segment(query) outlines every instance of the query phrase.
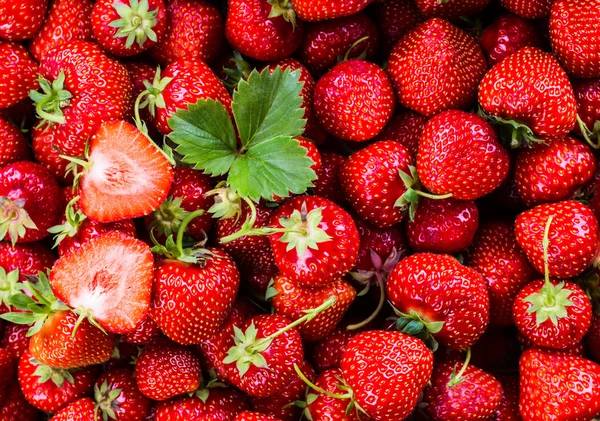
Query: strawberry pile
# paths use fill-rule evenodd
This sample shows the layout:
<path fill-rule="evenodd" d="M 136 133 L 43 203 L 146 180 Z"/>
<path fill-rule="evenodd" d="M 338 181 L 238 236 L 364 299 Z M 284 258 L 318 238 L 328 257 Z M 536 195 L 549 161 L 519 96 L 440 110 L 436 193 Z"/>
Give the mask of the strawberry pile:
<path fill-rule="evenodd" d="M 26 0 L 0 0 L 0 421 L 476 421 L 592 421 L 600 417 L 600 0 Z"/>

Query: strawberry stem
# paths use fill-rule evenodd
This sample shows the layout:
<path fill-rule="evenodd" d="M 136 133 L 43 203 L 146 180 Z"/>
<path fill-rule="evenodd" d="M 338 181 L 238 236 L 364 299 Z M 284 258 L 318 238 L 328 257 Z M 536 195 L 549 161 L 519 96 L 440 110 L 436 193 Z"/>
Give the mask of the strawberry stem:
<path fill-rule="evenodd" d="M 579 115 L 577 115 L 576 120 L 582 135 L 586 141 L 592 148 L 596 149 L 600 149 L 600 132 L 594 132 L 588 129 L 587 125 L 583 122 Z M 591 136 L 597 136 L 597 143 L 595 143 L 591 140 Z"/>
<path fill-rule="evenodd" d="M 469 364 L 471 357 L 471 347 L 467 348 L 467 352 L 465 360 L 459 372 L 457 373 L 453 372 L 447 384 L 447 388 L 451 388 L 459 384 L 465 379 L 461 376 L 463 376 Z"/>
<path fill-rule="evenodd" d="M 347 61 L 349 58 L 350 53 L 359 45 L 370 38 L 369 36 L 366 36 L 361 38 L 354 42 L 346 52 L 341 61 Z M 366 47 L 365 50 L 358 58 L 359 59 L 364 59 L 366 55 Z"/>
<path fill-rule="evenodd" d="M 300 369 L 297 364 L 294 364 L 294 368 L 297 374 L 302 380 L 306 384 L 312 389 L 324 395 L 337 399 L 350 399 L 353 397 L 352 393 L 342 394 L 335 394 L 327 391 L 323 389 L 316 385 L 312 382 L 304 375 Z"/>
<path fill-rule="evenodd" d="M 380 295 L 378 304 L 376 308 L 371 315 L 364 320 L 358 323 L 350 325 L 345 328 L 348 330 L 356 330 L 361 328 L 365 326 L 374 320 L 378 316 L 382 309 L 384 305 L 386 296 L 385 292 L 385 288 L 383 278 L 380 272 L 376 270 L 375 274 L 378 287 L 380 291 Z"/>
<path fill-rule="evenodd" d="M 401 212 L 408 210 L 410 221 L 414 221 L 419 202 L 419 196 L 431 199 L 446 199 L 452 197 L 451 193 L 440 195 L 423 192 L 423 187 L 420 181 L 416 166 L 408 165 L 409 173 L 399 170 L 399 175 L 405 186 L 406 190 L 395 202 L 394 207 L 399 207 Z"/>
<path fill-rule="evenodd" d="M 178 230 L 177 234 L 176 245 L 179 251 L 183 253 L 183 243 L 184 233 L 187 227 L 192 220 L 204 214 L 204 210 L 200 209 L 187 215 L 185 219 L 181 223 Z"/>

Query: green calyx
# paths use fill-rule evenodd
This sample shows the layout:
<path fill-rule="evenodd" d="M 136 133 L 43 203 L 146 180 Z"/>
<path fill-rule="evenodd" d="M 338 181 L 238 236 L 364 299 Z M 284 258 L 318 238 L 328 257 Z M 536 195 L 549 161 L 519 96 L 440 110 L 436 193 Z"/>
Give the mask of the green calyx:
<path fill-rule="evenodd" d="M 66 167 L 66 174 L 73 174 L 74 181 L 73 184 L 73 191 L 77 190 L 80 180 L 83 174 L 90 172 L 92 167 L 92 162 L 89 161 L 90 151 L 89 140 L 85 145 L 84 153 L 82 156 L 74 157 L 62 154 L 59 157 L 66 160 L 70 162 Z"/>
<path fill-rule="evenodd" d="M 493 115 L 487 114 L 484 110 L 480 108 L 478 114 L 489 122 L 493 126 L 499 130 L 501 139 L 505 142 L 506 146 L 512 149 L 523 147 L 530 147 L 537 143 L 545 144 L 545 141 L 537 137 L 530 127 L 525 124 L 512 120 L 504 119 Z"/>
<path fill-rule="evenodd" d="M 320 243 L 331 241 L 332 237 L 325 232 L 320 226 L 323 218 L 321 208 L 314 209 L 307 213 L 306 201 L 304 202 L 300 211 L 294 210 L 290 217 L 283 217 L 279 219 L 279 222 L 286 231 L 279 240 L 280 241 L 287 244 L 286 251 L 296 250 L 298 257 L 303 257 L 308 248 L 317 250 Z"/>
<path fill-rule="evenodd" d="M 139 110 L 147 107 L 151 115 L 155 116 L 156 112 L 156 108 L 166 108 L 166 104 L 162 92 L 166 89 L 167 85 L 171 82 L 172 78 L 168 77 L 161 77 L 161 69 L 159 65 L 156 71 L 152 84 L 146 80 L 143 82 L 146 89 L 140 93 L 136 99 L 134 110 L 136 113 L 136 123 L 141 120 L 139 117 Z"/>
<path fill-rule="evenodd" d="M 12 200 L 5 196 L 0 196 L 0 240 L 3 240 L 8 235 L 13 247 L 14 247 L 19 238 L 23 238 L 25 236 L 27 229 L 38 229 L 36 225 L 33 221 L 24 207 L 26 202 L 25 199 L 20 199 Z"/>
<path fill-rule="evenodd" d="M 268 0 L 268 2 L 272 7 L 268 18 L 274 18 L 280 16 L 287 22 L 292 24 L 293 31 L 295 31 L 297 24 L 297 17 L 290 0 Z"/>
<path fill-rule="evenodd" d="M 55 241 L 53 248 L 57 247 L 66 237 L 72 237 L 76 235 L 80 226 L 87 217 L 83 213 L 81 210 L 74 211 L 73 205 L 79 200 L 79 196 L 77 196 L 68 203 L 65 211 L 66 221 L 64 224 L 54 226 L 48 229 L 51 234 L 55 234 Z"/>
<path fill-rule="evenodd" d="M 212 218 L 224 220 L 225 219 L 229 219 L 235 216 L 239 219 L 242 209 L 242 200 L 238 194 L 228 187 L 224 186 L 220 182 L 221 186 L 218 185 L 216 189 L 207 192 L 205 195 L 210 196 L 214 196 L 214 204 L 207 211 L 212 214 Z"/>
<path fill-rule="evenodd" d="M 64 88 L 65 78 L 64 71 L 61 70 L 57 78 L 51 83 L 41 76 L 38 78 L 42 92 L 31 90 L 29 96 L 34 103 L 36 109 L 37 117 L 41 120 L 37 127 L 39 128 L 45 125 L 50 125 L 54 123 L 65 124 L 66 122 L 62 109 L 68 105 L 69 101 L 72 97 L 72 94 Z"/>
<path fill-rule="evenodd" d="M 600 120 L 595 122 L 593 130 L 589 130 L 587 126 L 582 120 L 578 114 L 576 119 L 581 133 L 583 137 L 590 146 L 595 149 L 600 149 Z M 591 140 L 595 137 L 595 141 Z"/>
<path fill-rule="evenodd" d="M 418 207 L 420 197 L 424 197 L 432 199 L 444 199 L 452 197 L 451 193 L 443 195 L 435 195 L 430 193 L 426 193 L 419 179 L 417 168 L 414 166 L 409 165 L 408 167 L 410 174 L 407 173 L 402 170 L 399 170 L 399 175 L 405 186 L 406 190 L 394 203 L 394 207 L 398 207 L 402 213 L 408 211 L 410 220 L 413 221 Z"/>
<path fill-rule="evenodd" d="M 54 368 L 40 362 L 33 358 L 29 359 L 32 364 L 37 366 L 34 372 L 34 376 L 38 377 L 38 383 L 42 384 L 50 380 L 58 387 L 61 388 L 63 385 L 65 380 L 72 384 L 76 383 L 71 373 L 77 370 L 71 370 Z"/>
<path fill-rule="evenodd" d="M 123 389 L 113 388 L 105 379 L 99 388 L 96 384 L 94 387 L 94 396 L 96 403 L 95 409 L 96 413 L 101 412 L 103 421 L 108 421 L 108 418 L 117 419 L 117 413 L 121 412 L 118 400 Z"/>
<path fill-rule="evenodd" d="M 167 237 L 177 233 L 181 224 L 190 213 L 182 208 L 182 198 L 178 197 L 174 198 L 170 197 L 165 200 L 157 209 L 150 214 L 152 221 L 150 225 L 150 230 L 155 229 L 159 235 Z"/>
<path fill-rule="evenodd" d="M 10 298 L 17 293 L 22 290 L 23 284 L 19 282 L 19 270 L 17 269 L 7 273 L 4 268 L 0 267 L 0 303 L 10 310 L 11 308 Z"/>
<path fill-rule="evenodd" d="M 467 348 L 467 352 L 465 360 L 459 372 L 456 372 L 456 365 L 454 368 L 449 380 L 447 384 L 447 388 L 452 388 L 457 385 L 464 381 L 464 376 L 463 378 L 464 373 L 468 367 L 471 357 L 471 348 Z"/>
<path fill-rule="evenodd" d="M 148 0 L 130 0 L 129 5 L 121 4 L 116 1 L 112 6 L 121 18 L 108 23 L 110 27 L 117 28 L 114 38 L 126 38 L 125 48 L 130 48 L 135 41 L 141 49 L 148 38 L 155 43 L 158 37 L 152 28 L 158 23 L 157 17 L 158 9 L 150 11 Z"/>
<path fill-rule="evenodd" d="M 444 325 L 444 321 L 434 322 L 426 320 L 412 308 L 408 314 L 401 312 L 395 308 L 392 308 L 398 317 L 392 319 L 396 321 L 396 326 L 397 330 L 409 335 L 414 336 L 422 340 L 431 350 L 435 352 L 439 345 L 433 336 L 441 331 Z"/>
<path fill-rule="evenodd" d="M 227 76 L 225 79 L 222 79 L 223 84 L 226 86 L 231 94 L 236 89 L 238 85 L 241 80 L 247 80 L 252 70 L 251 64 L 247 62 L 238 51 L 234 50 L 233 53 L 233 58 L 231 59 L 232 65 L 227 65 L 223 66 L 223 70 Z"/>

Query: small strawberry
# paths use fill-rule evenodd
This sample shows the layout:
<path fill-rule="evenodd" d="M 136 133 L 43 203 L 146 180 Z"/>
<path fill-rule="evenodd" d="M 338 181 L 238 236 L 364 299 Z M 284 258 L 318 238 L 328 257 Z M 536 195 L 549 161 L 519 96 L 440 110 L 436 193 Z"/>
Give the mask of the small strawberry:
<path fill-rule="evenodd" d="M 0 116 L 0 138 L 4 139 L 0 146 L 0 167 L 19 161 L 25 161 L 31 159 L 31 151 L 23 134 L 20 130 L 9 121 Z"/>
<path fill-rule="evenodd" d="M 490 0 L 460 0 L 456 1 L 420 0 L 415 0 L 416 4 L 423 15 L 428 18 L 437 17 L 452 21 L 456 20 L 461 17 L 468 17 L 476 14 L 482 11 L 490 2 Z"/>
<path fill-rule="evenodd" d="M 412 155 L 416 156 L 418 152 L 418 147 L 422 133 L 427 122 L 428 118 L 413 111 L 407 109 L 403 109 L 396 112 L 396 114 L 390 119 L 388 123 L 375 139 L 383 141 L 390 140 L 397 141 L 407 148 Z"/>
<path fill-rule="evenodd" d="M 546 17 L 549 15 L 554 0 L 500 0 L 500 4 L 509 11 L 523 18 L 530 19 L 538 19 Z"/>
<path fill-rule="evenodd" d="M 191 396 L 186 396 L 169 400 L 159 404 L 156 411 L 156 417 L 155 421 L 189 421 L 196 420 L 233 421 L 238 413 L 248 409 L 246 398 L 241 392 L 231 388 L 225 388 L 218 387 L 207 389 L 201 389 Z"/>
<path fill-rule="evenodd" d="M 21 280 L 25 280 L 25 275 L 35 276 L 40 271 L 46 272 L 47 269 L 51 268 L 56 259 L 52 251 L 43 244 L 38 242 L 30 243 L 17 243 L 14 247 L 8 242 L 0 242 L 0 267 L 4 269 L 6 274 L 18 268 Z"/>
<path fill-rule="evenodd" d="M 349 60 L 338 64 L 319 80 L 314 90 L 314 108 L 316 116 L 325 130 L 331 134 L 342 139 L 359 142 L 371 139 L 379 133 L 393 114 L 395 104 L 394 91 L 386 73 L 375 64 L 360 60 Z"/>
<path fill-rule="evenodd" d="M 475 102 L 477 87 L 487 68 L 486 62 L 480 47 L 469 35 L 447 22 L 438 18 L 433 18 L 419 25 L 397 43 L 390 56 L 387 69 L 401 104 L 419 113 L 429 117 L 447 109 L 463 109 Z"/>
<path fill-rule="evenodd" d="M 263 414 L 256 412 L 245 411 L 240 413 L 235 417 L 234 421 L 282 421 L 278 418 L 272 417 L 273 416 Z"/>
<path fill-rule="evenodd" d="M 410 0 L 388 0 L 384 2 L 375 2 L 373 6 L 373 18 L 381 34 L 380 47 L 384 53 L 388 54 L 400 39 L 420 23 L 425 20 L 414 1 Z"/>
<path fill-rule="evenodd" d="M 346 159 L 345 157 L 336 153 L 327 151 L 320 151 L 322 164 L 320 168 L 316 170 L 317 178 L 313 181 L 314 186 L 313 189 L 315 194 L 342 206 L 345 204 L 345 200 L 343 191 L 340 187 L 338 176 L 338 174 Z"/>
<path fill-rule="evenodd" d="M 94 403 L 89 397 L 85 397 L 73 402 L 66 407 L 59 411 L 50 418 L 50 421 L 99 421 L 98 413 L 97 415 Z"/>
<path fill-rule="evenodd" d="M 11 42 L 0 41 L 0 109 L 4 109 L 13 106 L 28 96 L 30 90 L 35 89 L 39 86 L 37 79 L 38 66 L 23 46 L 19 44 Z M 0 10 L 2 9 L 2 5 L 0 5 Z"/>
<path fill-rule="evenodd" d="M 133 368 L 122 368 L 110 370 L 102 374 L 96 381 L 94 388 L 94 395 L 96 402 L 96 406 L 104 419 L 110 419 L 118 421 L 142 421 L 149 411 L 150 405 L 150 400 L 139 391 L 134 376 Z"/>
<path fill-rule="evenodd" d="M 41 417 L 41 413 L 27 401 L 23 395 L 19 387 L 12 387 L 4 405 L 0 407 L 0 420 L 5 421 L 39 421 Z M 78 420 L 70 420 L 74 421 Z"/>
<path fill-rule="evenodd" d="M 345 16 L 353 15 L 362 10 L 373 0 L 353 0 L 337 3 L 325 3 L 321 1 L 305 0 L 291 0 L 292 6 L 298 17 L 304 21 L 317 21 L 328 20 Z"/>
<path fill-rule="evenodd" d="M 19 41 L 26 40 L 32 37 L 38 30 L 42 26 L 46 13 L 48 2 L 47 0 L 28 0 L 16 3 L 9 0 L 2 0 L 0 3 L 0 37 L 8 40 Z"/>

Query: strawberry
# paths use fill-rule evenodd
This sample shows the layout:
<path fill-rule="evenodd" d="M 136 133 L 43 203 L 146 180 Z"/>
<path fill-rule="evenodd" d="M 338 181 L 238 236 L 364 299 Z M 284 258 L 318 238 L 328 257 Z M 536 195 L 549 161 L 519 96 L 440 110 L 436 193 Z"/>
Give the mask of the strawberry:
<path fill-rule="evenodd" d="M 533 206 L 541 203 L 558 201 L 570 199 L 582 187 L 590 181 L 596 172 L 596 161 L 591 149 L 586 145 L 570 137 L 566 137 L 562 139 L 558 139 L 546 144 L 535 145 L 531 148 L 524 148 L 519 151 L 516 163 L 515 174 L 515 179 L 520 196 L 528 206 Z"/>
<path fill-rule="evenodd" d="M 356 212 L 365 220 L 378 227 L 387 227 L 400 223 L 406 214 L 406 208 L 399 203 L 399 199 L 403 197 L 407 189 L 400 172 L 410 173 L 410 166 L 414 164 L 413 158 L 406 148 L 398 142 L 390 141 L 381 141 L 372 144 L 354 153 L 344 164 L 339 173 L 339 177 L 342 188 L 348 200 Z"/>
<path fill-rule="evenodd" d="M 444 2 L 444 1 L 439 2 L 436 0 L 415 0 L 416 4 L 423 15 L 428 18 L 437 17 L 452 21 L 464 16 L 468 17 L 476 14 L 483 10 L 490 2 L 490 0 L 465 0 Z"/>
<path fill-rule="evenodd" d="M 524 286 L 532 280 L 535 273 L 525 254 L 516 241 L 512 222 L 505 220 L 485 222 L 478 229 L 468 255 L 467 264 L 483 276 L 488 288 L 490 303 L 490 326 L 509 326 L 513 324 L 512 310 L 515 297 Z"/>
<path fill-rule="evenodd" d="M 48 0 L 29 0 L 22 2 L 15 3 L 9 0 L 2 0 L 0 3 L 0 37 L 8 40 L 19 41 L 25 40 L 31 38 L 38 30 L 41 26 L 45 17 Z"/>
<path fill-rule="evenodd" d="M 549 33 L 553 52 L 567 72 L 578 78 L 585 78 L 600 77 L 600 48 L 596 45 L 595 40 L 599 33 L 592 26 L 600 17 L 600 10 L 595 0 L 576 1 L 572 0 L 556 0 L 552 5 L 550 16 Z"/>
<path fill-rule="evenodd" d="M 320 168 L 316 170 L 317 178 L 313 183 L 314 185 L 313 189 L 315 194 L 331 201 L 339 205 L 344 205 L 345 201 L 344 195 L 339 183 L 338 176 L 340 169 L 346 161 L 345 157 L 336 153 L 327 151 L 320 151 L 321 159 L 322 163 Z"/>
<path fill-rule="evenodd" d="M 590 327 L 585 337 L 585 341 L 588 350 L 592 359 L 597 362 L 600 362 L 600 347 L 598 346 L 600 343 L 600 315 L 594 312 L 592 316 Z M 4 346 L 1 342 L 0 346 Z"/>
<path fill-rule="evenodd" d="M 51 173 L 42 166 L 36 163 L 27 161 L 21 161 L 0 168 L 0 214 L 4 217 L 0 221 L 0 240 L 5 239 L 11 241 L 13 246 L 18 242 L 30 242 L 40 240 L 48 236 L 48 228 L 56 224 L 60 217 L 61 209 L 62 193 L 56 180 Z"/>
<path fill-rule="evenodd" d="M 507 125 L 511 128 L 513 146 L 518 146 L 524 141 L 531 142 L 536 140 L 562 138 L 574 127 L 576 118 L 576 104 L 572 87 L 566 74 L 554 57 L 534 47 L 524 47 L 495 66 L 483 77 L 479 89 L 479 102 L 482 109 L 491 119 Z M 544 84 L 537 83 L 541 79 L 547 80 Z"/>
<path fill-rule="evenodd" d="M 20 359 L 18 371 L 18 378 L 21 389 L 26 399 L 35 407 L 46 412 L 56 412 L 76 400 L 86 396 L 93 388 L 94 382 L 98 374 L 98 367 L 94 366 L 85 367 L 77 370 L 56 369 L 35 360 L 27 350 Z"/>
<path fill-rule="evenodd" d="M 564 201 L 555 203 L 539 205 L 520 214 L 517 218 L 515 224 L 516 239 L 519 245 L 525 252 L 530 262 L 538 272 L 544 273 L 543 243 L 544 229 L 549 217 L 553 216 L 553 222 L 549 232 L 548 259 L 548 268 L 547 272 L 550 277 L 569 278 L 581 273 L 593 261 L 598 245 L 598 222 L 592 212 L 587 206 L 575 201 Z"/>
<path fill-rule="evenodd" d="M 314 287 L 324 286 L 332 282 L 350 270 L 354 264 L 357 256 L 359 243 L 357 229 L 350 215 L 340 207 L 325 199 L 316 196 L 294 197 L 278 208 L 271 218 L 271 225 L 276 229 L 282 228 L 296 232 L 278 232 L 269 236 L 276 263 L 281 273 L 293 282 L 303 286 Z"/>
<path fill-rule="evenodd" d="M 414 219 L 407 222 L 406 229 L 407 237 L 411 247 L 416 252 L 426 252 L 446 254 L 453 254 L 468 247 L 471 243 L 477 230 L 479 221 L 479 211 L 475 203 L 471 201 L 461 201 L 453 199 L 435 199 L 423 198 L 420 203 Z"/>
<path fill-rule="evenodd" d="M 185 421 L 198 420 L 233 421 L 238 413 L 248 409 L 245 395 L 234 389 L 230 388 L 217 388 L 208 389 L 208 394 L 201 390 L 192 395 L 174 399 L 160 403 L 156 411 L 156 421 Z"/>
<path fill-rule="evenodd" d="M 314 23 L 307 26 L 306 34 L 298 52 L 298 57 L 314 75 L 320 77 L 337 64 L 339 60 L 347 54 L 347 58 L 362 58 L 368 60 L 372 59 L 376 51 L 379 38 L 376 25 L 363 13 L 358 13 L 346 17 Z"/>
<path fill-rule="evenodd" d="M 99 421 L 98 415 L 96 412 L 94 402 L 89 398 L 85 397 L 73 402 L 66 407 L 59 411 L 50 418 L 50 421 Z"/>
<path fill-rule="evenodd" d="M 542 42 L 540 34 L 534 24 L 520 17 L 510 14 L 506 14 L 498 17 L 488 26 L 483 31 L 479 41 L 488 61 L 490 67 L 500 62 L 505 58 L 522 48 L 528 46 L 542 48 Z"/>
<path fill-rule="evenodd" d="M 371 139 L 379 133 L 393 114 L 395 103 L 393 88 L 385 72 L 375 64 L 360 60 L 349 60 L 338 64 L 320 79 L 315 87 L 314 96 L 314 107 L 316 116 L 325 130 L 331 134 L 342 139 L 359 142 Z"/>
<path fill-rule="evenodd" d="M 373 18 L 381 34 L 380 47 L 384 53 L 388 54 L 399 40 L 424 20 L 423 16 L 414 1 L 410 0 L 387 0 L 386 2 L 375 2 L 372 9 L 373 13 Z"/>
<path fill-rule="evenodd" d="M 7 350 L 0 348 L 0 406 L 5 402 L 10 390 L 13 383 L 16 371 L 14 362 L 12 354 Z"/>
<path fill-rule="evenodd" d="M 519 377 L 517 376 L 502 375 L 496 377 L 501 383 L 503 394 L 499 407 L 496 411 L 495 416 L 497 421 L 520 421 L 521 419 L 519 412 Z"/>
<path fill-rule="evenodd" d="M 39 421 L 41 413 L 31 405 L 28 402 L 23 395 L 19 387 L 12 387 L 4 405 L 0 407 L 0 420 L 5 421 Z"/>
<path fill-rule="evenodd" d="M 392 255 L 397 255 L 398 260 L 410 254 L 409 246 L 403 230 L 396 226 L 385 228 L 377 228 L 356 218 L 355 222 L 359 233 L 360 243 L 359 251 L 357 259 L 355 263 L 354 270 L 363 271 L 376 271 L 376 265 L 373 258 L 373 252 L 383 262 L 387 261 Z"/>
<path fill-rule="evenodd" d="M 400 316 L 396 326 L 405 333 L 417 334 L 431 343 L 435 349 L 435 340 L 448 347 L 457 350 L 464 349 L 474 344 L 487 327 L 489 316 L 489 299 L 485 282 L 481 275 L 471 268 L 463 266 L 454 258 L 448 255 L 438 255 L 423 253 L 410 256 L 402 260 L 389 275 L 387 286 L 388 298 Z"/>
<path fill-rule="evenodd" d="M 487 66 L 481 48 L 469 35 L 447 22 L 438 18 L 433 18 L 416 27 L 398 42 L 392 51 L 388 63 L 388 73 L 394 85 L 400 104 L 429 117 L 447 109 L 462 109 L 469 106 L 475 101 L 478 83 L 485 73 Z M 422 89 L 425 85 L 429 89 Z"/>
<path fill-rule="evenodd" d="M 523 18 L 530 19 L 539 19 L 549 16 L 553 1 L 554 0 L 500 0 L 500 4 L 509 11 Z"/>
<path fill-rule="evenodd" d="M 25 280 L 25 275 L 30 275 L 35 276 L 40 271 L 45 271 L 52 266 L 56 259 L 53 253 L 43 243 L 17 243 L 13 248 L 9 242 L 0 242 L 0 266 L 8 273 L 18 268 L 21 280 Z"/>
<path fill-rule="evenodd" d="M 345 349 L 341 365 L 341 371 L 344 379 L 351 390 L 357 406 L 363 410 L 367 415 L 379 421 L 394 419 L 403 419 L 408 416 L 417 403 L 419 394 L 429 380 L 432 373 L 433 355 L 420 340 L 398 332 L 376 331 L 368 331 L 357 335 L 350 341 Z"/>
<path fill-rule="evenodd" d="M 231 46 L 242 54 L 257 60 L 265 61 L 280 60 L 289 57 L 301 44 L 304 34 L 304 25 L 302 21 L 297 21 L 284 10 L 279 13 L 270 12 L 276 10 L 268 0 L 232 0 L 228 5 L 228 9 L 225 27 L 225 35 Z"/>
<path fill-rule="evenodd" d="M 49 11 L 42 27 L 33 37 L 30 44 L 30 52 L 36 60 L 41 61 L 48 51 L 52 50 L 56 46 L 74 41 L 92 41 L 93 34 L 92 29 L 91 15 L 93 6 L 92 0 L 55 0 L 51 2 Z"/>
<path fill-rule="evenodd" d="M 390 119 L 388 123 L 375 139 L 378 140 L 391 140 L 399 142 L 408 149 L 413 156 L 417 155 L 420 138 L 428 118 L 413 111 L 404 109 L 396 112 L 396 114 Z"/>
<path fill-rule="evenodd" d="M 38 66 L 22 45 L 11 42 L 0 41 L 0 109 L 4 109 L 13 106 L 28 96 L 30 90 L 35 89 L 39 86 L 37 79 Z M 2 9 L 2 5 L 0 5 L 0 10 Z"/>
<path fill-rule="evenodd" d="M 333 4 L 320 1 L 304 0 L 292 0 L 291 2 L 293 9 L 301 20 L 306 21 L 317 21 L 328 20 L 345 16 L 353 15 L 365 8 L 373 0 L 351 0 Z"/>
<path fill-rule="evenodd" d="M 508 173 L 509 159 L 506 150 L 501 146 L 491 125 L 478 115 L 455 110 L 440 113 L 427 122 L 421 137 L 417 159 L 417 167 L 420 179 L 425 187 L 435 193 L 442 195 L 450 193 L 455 199 L 466 200 L 473 200 L 489 193 L 500 185 Z"/>
<path fill-rule="evenodd" d="M 20 130 L 9 121 L 0 116 L 0 136 L 3 140 L 2 144 L 0 144 L 0 167 L 19 161 L 25 161 L 30 159 L 32 154 L 25 138 Z"/>
<path fill-rule="evenodd" d="M 150 405 L 150 400 L 141 393 L 138 388 L 134 376 L 133 368 L 122 368 L 110 370 L 102 374 L 96 381 L 94 388 L 94 393 L 97 407 L 102 413 L 104 418 L 110 417 L 112 419 L 118 421 L 142 421 L 149 411 Z"/>
<path fill-rule="evenodd" d="M 160 329 L 154 320 L 148 314 L 137 327 L 133 331 L 126 334 L 121 337 L 121 341 L 132 344 L 140 345 L 144 345 L 150 342 L 154 338 L 160 335 L 161 332 Z"/>
<path fill-rule="evenodd" d="M 166 3 L 166 28 L 164 36 L 150 50 L 150 54 L 160 65 L 167 65 L 173 61 L 185 58 L 197 58 L 207 63 L 212 63 L 217 59 L 221 51 L 224 40 L 224 26 L 222 17 L 218 9 L 208 2 L 201 0 L 173 0 Z"/>
<path fill-rule="evenodd" d="M 591 132 L 595 132 L 600 129 L 600 123 L 596 123 L 600 120 L 600 79 L 591 79 L 589 80 L 579 80 L 573 81 L 573 88 L 578 107 L 577 112 L 579 118 L 578 121 L 580 127 L 584 133 L 588 133 L 582 127 L 582 123 Z"/>
<path fill-rule="evenodd" d="M 267 415 L 256 412 L 245 411 L 238 414 L 234 420 L 235 421 L 281 421 L 280 419 Z"/>
<path fill-rule="evenodd" d="M 162 401 L 181 394 L 194 392 L 199 387 L 201 370 L 200 362 L 191 350 L 182 345 L 172 342 L 165 338 L 158 337 L 146 346 L 140 354 L 135 366 L 135 376 L 139 390 L 146 396 L 155 400 Z"/>
<path fill-rule="evenodd" d="M 26 336 L 29 326 L 16 324 L 7 322 L 5 324 L 3 333 L 0 339 L 0 347 L 10 352 L 13 358 L 18 361 L 24 353 L 28 351 L 29 347 L 29 337 Z"/>
<path fill-rule="evenodd" d="M 166 27 L 166 11 L 164 2 L 160 0 L 120 0 L 116 1 L 108 0 L 97 0 L 94 5 L 91 18 L 94 37 L 103 49 L 116 56 L 130 56 L 138 54 L 152 47 L 164 34 Z"/>
<path fill-rule="evenodd" d="M 580 357 L 570 355 L 551 350 L 546 350 L 531 348 L 525 351 L 521 357 L 519 365 L 520 381 L 520 414 L 524 421 L 532 421 L 561 420 L 570 421 L 591 419 L 600 412 L 600 398 L 595 394 L 587 391 L 597 389 L 600 385 L 600 366 Z M 570 408 L 567 413 L 563 408 Z"/>
<path fill-rule="evenodd" d="M 338 327 L 330 333 L 324 338 L 314 344 L 312 348 L 312 361 L 317 371 L 322 373 L 331 369 L 339 368 L 341 364 L 341 360 L 346 346 L 351 339 L 358 333 L 356 330 L 349 330 L 344 327 Z"/>

